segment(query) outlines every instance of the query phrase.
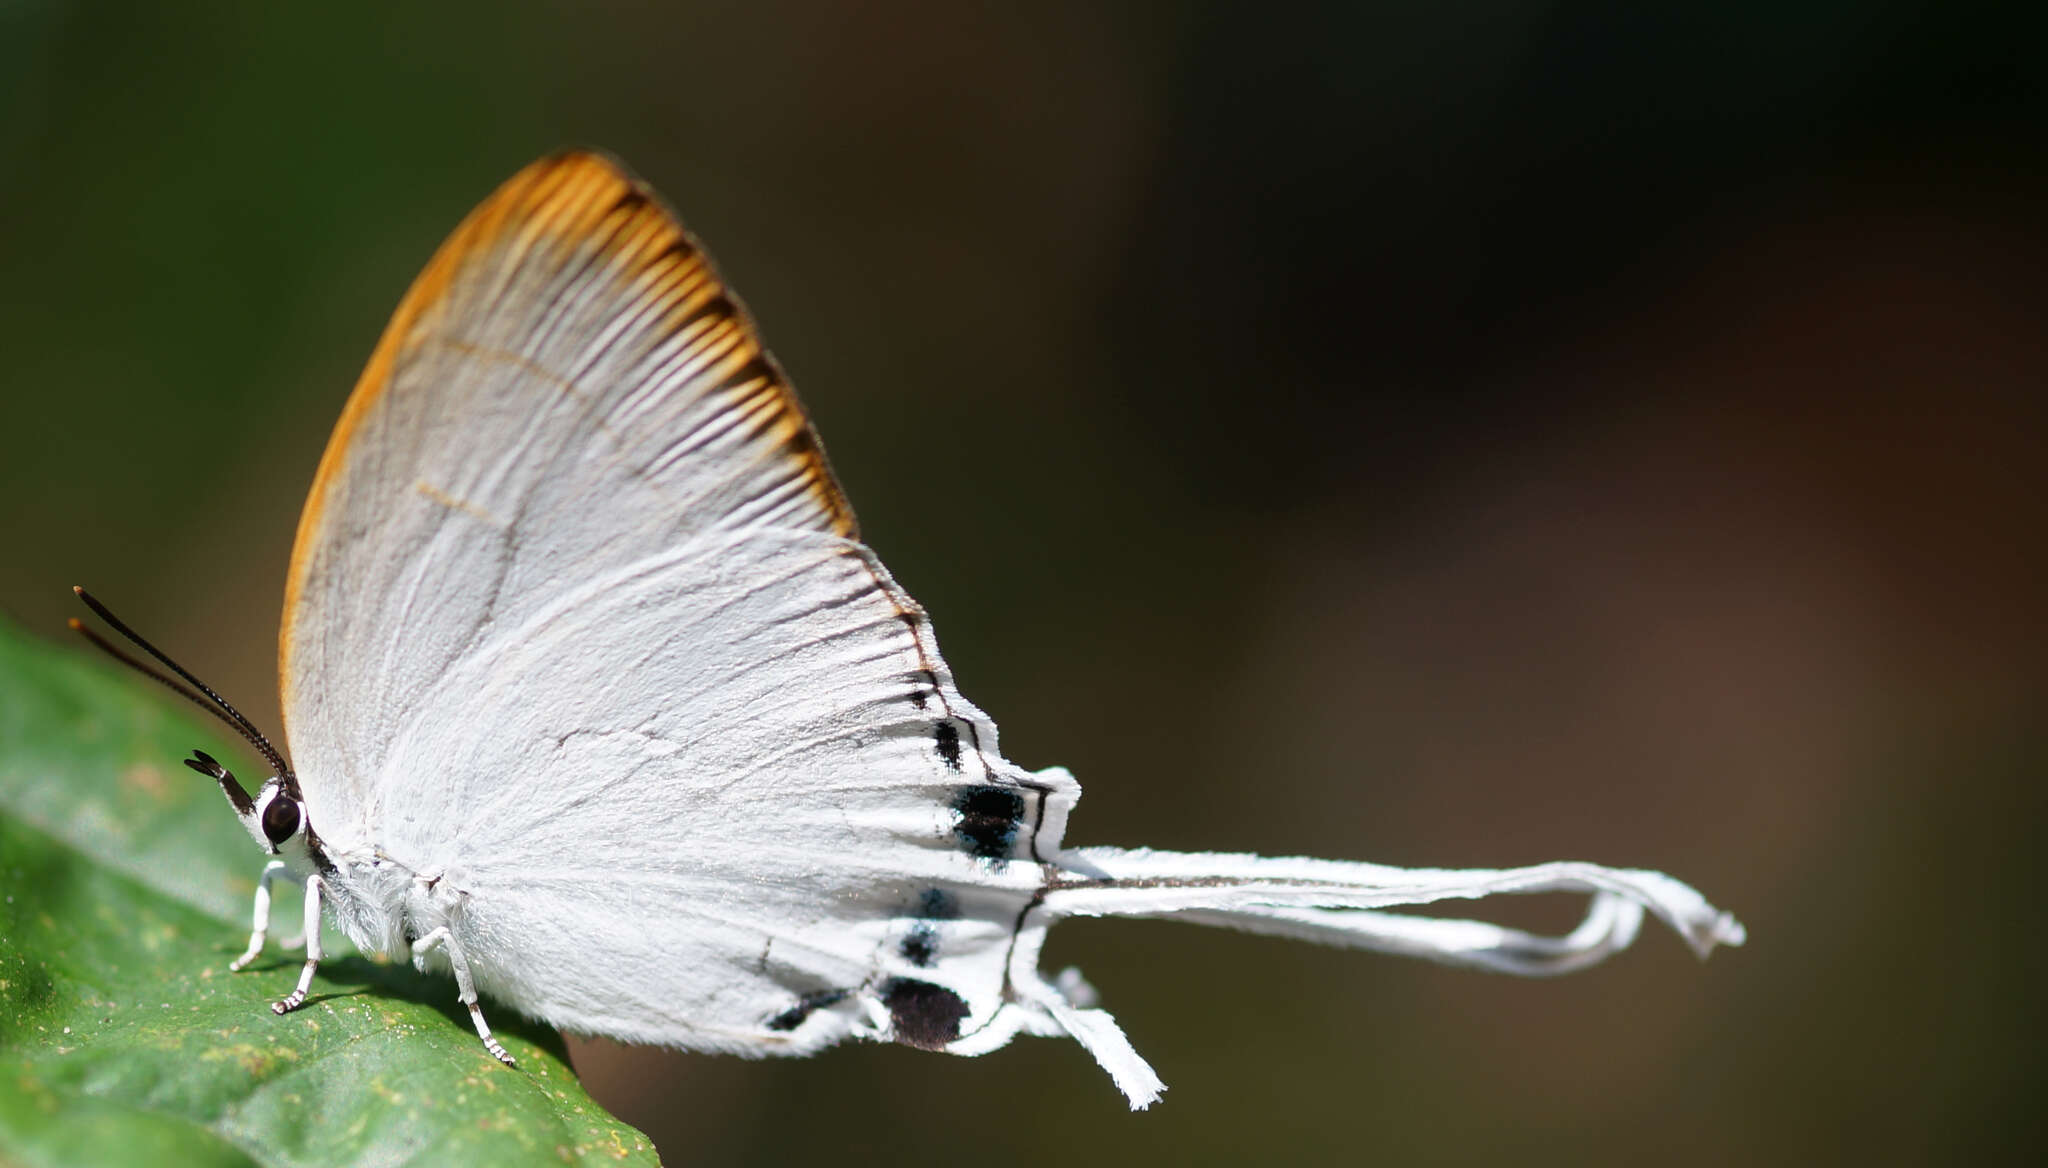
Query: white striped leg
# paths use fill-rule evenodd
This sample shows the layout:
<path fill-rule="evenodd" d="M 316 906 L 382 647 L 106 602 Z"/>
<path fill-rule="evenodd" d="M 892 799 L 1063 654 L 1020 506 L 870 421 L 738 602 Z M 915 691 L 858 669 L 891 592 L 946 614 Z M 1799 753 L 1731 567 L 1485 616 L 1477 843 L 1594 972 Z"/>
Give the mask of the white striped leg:
<path fill-rule="evenodd" d="M 254 898 L 252 929 L 247 948 L 242 955 L 230 962 L 230 972 L 241 972 L 260 955 L 266 939 L 271 905 L 271 884 L 278 879 L 296 880 L 296 877 L 282 860 L 271 860 L 265 867 L 260 876 Z M 286 947 L 292 947 L 292 942 L 285 941 Z"/>
<path fill-rule="evenodd" d="M 321 913 L 321 890 L 325 885 L 319 876 L 310 874 L 305 881 L 305 932 L 307 956 L 295 989 L 283 999 L 271 1004 L 273 1012 L 280 1015 L 293 1011 L 304 1003 L 319 963 L 323 956 L 320 937 Z"/>
<path fill-rule="evenodd" d="M 424 968 L 425 955 L 437 944 L 446 948 L 458 987 L 458 998 L 467 1008 L 476 1029 L 488 1053 L 507 1066 L 516 1066 L 515 1061 L 493 1035 L 483 1016 L 469 967 L 459 944 L 446 926 L 440 926 L 413 943 L 412 954 L 416 967 Z"/>

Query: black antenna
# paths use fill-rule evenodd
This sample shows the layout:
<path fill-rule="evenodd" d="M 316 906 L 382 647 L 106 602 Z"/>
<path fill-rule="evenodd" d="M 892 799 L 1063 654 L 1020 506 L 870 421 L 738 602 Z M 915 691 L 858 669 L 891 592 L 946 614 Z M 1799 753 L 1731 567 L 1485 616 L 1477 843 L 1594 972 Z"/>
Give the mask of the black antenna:
<path fill-rule="evenodd" d="M 214 779 L 220 786 L 239 815 L 246 817 L 254 813 L 254 803 L 229 770 L 205 752 L 194 748 L 193 757 L 183 760 L 184 765 L 196 772 Z"/>
<path fill-rule="evenodd" d="M 276 774 L 290 783 L 294 776 L 281 754 L 253 724 L 222 697 L 135 632 L 81 587 L 74 586 L 74 592 L 90 609 L 120 634 L 168 668 L 179 678 L 197 690 L 197 695 L 112 645 L 74 618 L 68 624 L 103 651 L 212 713 L 230 726 L 266 759 Z"/>
<path fill-rule="evenodd" d="M 137 660 L 99 635 L 76 618 L 70 618 L 67 623 L 70 627 L 107 655 L 160 684 L 215 716 L 227 724 L 268 760 L 273 757 L 269 750 L 269 744 L 258 734 L 254 734 L 240 723 L 232 720 L 211 702 L 146 664 Z"/>

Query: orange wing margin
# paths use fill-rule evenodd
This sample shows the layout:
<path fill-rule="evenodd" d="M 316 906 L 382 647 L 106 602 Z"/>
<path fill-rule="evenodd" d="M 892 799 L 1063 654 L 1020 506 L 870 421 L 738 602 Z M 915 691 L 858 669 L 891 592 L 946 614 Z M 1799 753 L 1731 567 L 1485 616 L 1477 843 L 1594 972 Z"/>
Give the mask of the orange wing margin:
<path fill-rule="evenodd" d="M 738 361 L 752 361 L 761 375 L 740 408 L 754 428 L 773 434 L 840 536 L 858 538 L 855 516 L 829 467 L 822 445 L 785 374 L 761 344 L 749 313 L 720 278 L 709 257 L 653 192 L 616 161 L 595 152 L 576 150 L 541 159 L 522 169 L 469 214 L 441 246 L 405 294 L 346 403 L 317 468 L 298 526 L 288 572 L 279 647 L 280 684 L 289 685 L 290 629 L 313 544 L 319 536 L 328 489 L 344 463 L 361 421 L 390 384 L 394 368 L 419 332 L 441 309 L 448 289 L 465 266 L 508 245 L 522 252 L 548 237 L 607 240 L 602 254 L 624 261 L 653 280 L 660 312 L 672 328 L 693 327 L 702 336 L 733 340 Z"/>

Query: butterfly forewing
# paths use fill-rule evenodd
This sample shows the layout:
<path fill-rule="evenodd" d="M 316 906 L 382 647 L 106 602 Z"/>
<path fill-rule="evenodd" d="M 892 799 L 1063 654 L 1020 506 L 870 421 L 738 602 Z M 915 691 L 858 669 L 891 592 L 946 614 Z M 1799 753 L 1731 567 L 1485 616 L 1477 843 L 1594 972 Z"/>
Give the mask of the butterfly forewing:
<path fill-rule="evenodd" d="M 593 572 L 624 565 L 718 527 L 753 523 L 850 535 L 854 524 L 799 406 L 705 256 L 648 194 L 605 159 L 576 153 L 529 166 L 475 211 L 440 250 L 402 303 L 337 426 L 308 498 L 291 566 L 280 655 L 287 728 L 303 770 L 322 770 L 329 802 L 370 800 L 385 760 L 379 754 L 450 666 L 492 628 L 521 619 Z"/>
<path fill-rule="evenodd" d="M 998 758 L 992 724 L 956 693 L 921 615 L 864 548 L 801 408 L 708 260 L 660 205 L 608 160 L 580 153 L 538 163 L 512 180 L 459 227 L 405 298 L 338 425 L 307 503 L 292 564 L 281 650 L 286 726 L 312 819 L 336 848 L 377 855 L 465 890 L 466 945 L 483 989 L 567 1027 L 733 1050 L 841 1036 L 805 1022 L 806 1001 L 851 1023 L 908 974 L 951 985 L 972 1021 L 997 1007 L 1010 925 L 1038 882 L 1035 865 L 1005 863 L 1034 844 L 1030 830 L 977 838 L 975 791 L 997 788 L 1003 817 L 1043 820 L 1049 781 L 1034 780 Z"/>

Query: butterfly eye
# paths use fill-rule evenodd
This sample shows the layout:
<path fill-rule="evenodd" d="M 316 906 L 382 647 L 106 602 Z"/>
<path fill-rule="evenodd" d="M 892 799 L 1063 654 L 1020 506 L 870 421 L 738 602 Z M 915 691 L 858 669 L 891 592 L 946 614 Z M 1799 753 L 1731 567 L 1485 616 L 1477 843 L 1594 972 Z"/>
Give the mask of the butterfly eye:
<path fill-rule="evenodd" d="M 262 813 L 261 822 L 264 833 L 273 846 L 278 846 L 290 838 L 298 831 L 302 817 L 297 801 L 282 795 L 271 800 Z"/>

